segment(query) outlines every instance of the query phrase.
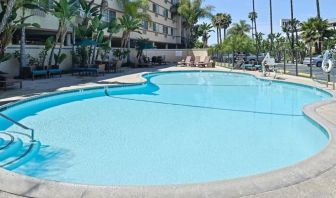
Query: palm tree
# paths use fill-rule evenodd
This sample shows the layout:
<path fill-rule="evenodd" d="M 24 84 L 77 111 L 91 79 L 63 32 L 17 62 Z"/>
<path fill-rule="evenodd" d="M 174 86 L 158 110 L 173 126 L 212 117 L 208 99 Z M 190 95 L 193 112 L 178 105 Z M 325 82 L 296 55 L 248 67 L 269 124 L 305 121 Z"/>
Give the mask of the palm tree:
<path fill-rule="evenodd" d="M 121 7 L 123 7 L 124 13 L 126 15 L 128 15 L 132 17 L 132 18 L 136 18 L 148 21 L 152 20 L 151 19 L 150 15 L 147 13 L 146 12 L 149 8 L 149 0 L 117 0 Z M 139 9 L 143 10 L 141 11 L 143 12 L 139 12 Z"/>
<path fill-rule="evenodd" d="M 209 33 L 214 32 L 214 30 L 212 30 L 213 26 L 212 25 L 207 23 L 204 23 L 198 26 L 198 31 L 202 38 L 203 46 L 203 48 L 207 48 L 208 46 L 208 40 L 210 37 Z"/>
<path fill-rule="evenodd" d="M 56 34 L 56 39 L 49 58 L 49 65 L 53 64 L 52 63 L 52 59 L 54 56 L 55 60 L 55 64 L 57 65 L 60 61 L 62 48 L 68 31 L 68 27 L 72 19 L 76 16 L 78 12 L 77 1 L 75 0 L 58 0 L 60 1 L 53 0 L 52 3 L 52 15 L 54 15 L 58 20 L 58 30 Z M 56 56 L 54 53 L 55 48 L 58 42 L 59 42 L 59 48 L 58 53 Z"/>
<path fill-rule="evenodd" d="M 257 23 L 256 21 L 258 16 L 255 9 L 255 0 L 252 0 L 253 12 L 253 13 L 254 29 L 256 37 L 255 40 L 256 38 L 256 53 L 257 63 L 259 60 L 259 41 L 260 39 L 258 38 Z"/>
<path fill-rule="evenodd" d="M 316 4 L 317 14 L 317 18 L 321 19 L 320 10 L 320 4 L 319 0 L 316 0 Z"/>
<path fill-rule="evenodd" d="M 325 39 L 330 32 L 332 30 L 329 30 L 329 25 L 327 20 L 324 20 L 319 18 L 315 18 L 315 25 L 319 35 L 319 38 L 317 42 L 317 53 L 321 53 L 323 48 L 323 43 Z"/>
<path fill-rule="evenodd" d="M 20 21 L 21 31 L 20 50 L 20 66 L 21 68 L 26 66 L 27 63 L 26 62 L 27 57 L 26 56 L 26 35 L 25 33 L 26 27 L 31 26 L 38 28 L 41 27 L 36 23 L 26 23 L 26 20 L 32 16 L 33 15 L 26 16 L 26 11 L 27 9 L 31 10 L 36 9 L 44 11 L 47 9 L 40 7 L 37 0 L 17 0 L 15 5 L 16 9 L 20 9 L 21 7 L 21 14 Z"/>
<path fill-rule="evenodd" d="M 298 19 L 294 18 L 294 19 L 289 21 L 290 27 L 291 27 L 291 31 L 295 34 L 295 44 L 298 45 L 299 41 L 299 36 L 298 34 L 301 23 L 300 22 Z"/>
<path fill-rule="evenodd" d="M 257 17 L 257 13 L 255 12 L 250 12 L 248 15 L 248 17 L 251 21 L 251 30 L 252 38 L 253 40 L 255 35 L 254 28 L 254 22 Z"/>
<path fill-rule="evenodd" d="M 231 24 L 232 23 L 232 19 L 231 15 L 227 13 L 223 13 L 222 18 L 222 27 L 224 31 L 224 40 L 226 39 L 227 31 L 227 30 Z"/>
<path fill-rule="evenodd" d="M 293 55 L 292 58 L 292 63 L 294 63 L 294 57 L 295 51 L 294 40 L 295 42 L 294 35 L 294 28 L 295 27 L 291 26 L 291 50 Z M 291 21 L 295 20 L 294 19 L 294 11 L 293 4 L 293 0 L 290 0 L 291 17 Z"/>
<path fill-rule="evenodd" d="M 223 14 L 219 13 L 218 13 L 212 17 L 212 24 L 215 28 L 216 26 L 217 36 L 217 44 L 220 44 L 222 41 L 221 36 L 222 38 L 221 33 L 221 28 L 223 25 L 222 23 L 223 19 L 222 21 Z"/>
<path fill-rule="evenodd" d="M 121 27 L 122 29 L 121 24 L 119 24 L 117 20 L 113 19 L 115 20 L 111 20 L 108 24 L 107 27 L 107 31 L 109 34 L 109 39 L 108 46 L 111 47 L 112 47 L 112 42 L 113 34 L 114 34 L 118 33 L 121 29 Z"/>
<path fill-rule="evenodd" d="M 309 45 L 310 66 L 310 77 L 312 77 L 312 48 L 315 42 L 317 42 L 319 39 L 319 35 L 316 22 L 317 22 L 316 18 L 311 18 L 307 21 L 303 23 L 302 22 L 301 29 L 302 33 L 301 35 L 305 43 Z"/>
<path fill-rule="evenodd" d="M 0 33 L 4 33 L 3 32 L 5 28 L 8 23 L 9 16 L 10 17 L 11 17 L 13 9 L 15 5 L 16 0 L 8 0 L 7 3 L 8 4 L 4 7 L 6 8 L 1 19 L 0 28 Z M 4 6 L 2 5 L 1 7 L 3 8 Z"/>
<path fill-rule="evenodd" d="M 188 35 L 186 39 L 187 39 L 186 44 L 186 48 L 188 48 L 189 44 L 189 43 L 195 36 L 192 30 L 194 29 L 195 24 L 197 24 L 198 20 L 201 18 L 211 18 L 212 14 L 211 13 L 214 7 L 212 6 L 202 6 L 204 0 L 181 0 L 178 9 L 178 14 L 184 18 L 185 22 L 184 21 L 184 26 L 187 30 Z"/>
<path fill-rule="evenodd" d="M 249 24 L 247 24 L 245 20 L 241 20 L 237 23 L 234 23 L 230 29 L 228 30 L 228 34 L 231 35 L 237 34 L 240 35 L 245 35 L 246 37 L 246 34 L 250 31 L 251 27 Z"/>
<path fill-rule="evenodd" d="M 129 15 L 123 15 L 122 18 L 119 18 L 120 23 L 123 31 L 122 36 L 121 47 L 124 48 L 129 48 L 130 34 L 133 32 L 141 34 L 141 32 L 140 30 L 142 26 L 142 22 L 140 19 L 134 18 Z"/>
<path fill-rule="evenodd" d="M 272 0 L 269 0 L 270 17 L 270 36 L 271 34 L 270 43 L 270 51 L 272 55 L 273 47 L 274 38 L 273 31 L 273 11 L 272 4 Z"/>

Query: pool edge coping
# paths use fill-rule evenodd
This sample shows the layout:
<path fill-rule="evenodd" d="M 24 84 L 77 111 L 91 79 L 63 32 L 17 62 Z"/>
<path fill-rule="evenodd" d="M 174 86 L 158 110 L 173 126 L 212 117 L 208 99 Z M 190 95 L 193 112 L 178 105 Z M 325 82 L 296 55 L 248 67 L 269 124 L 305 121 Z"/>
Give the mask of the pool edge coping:
<path fill-rule="evenodd" d="M 331 94 L 333 98 L 307 105 L 303 108 L 303 113 L 322 127 L 328 132 L 330 139 L 327 145 L 322 151 L 299 163 L 277 170 L 252 176 L 228 180 L 198 184 L 175 185 L 153 186 L 100 186 L 76 184 L 66 183 L 40 179 L 19 174 L 2 169 L 0 169 L 0 191 L 15 195 L 33 197 L 45 197 L 53 194 L 62 197 L 79 197 L 86 195 L 97 197 L 101 196 L 108 197 L 112 195 L 125 197 L 144 196 L 157 196 L 170 197 L 174 196 L 201 197 L 211 196 L 212 197 L 235 196 L 242 196 L 255 195 L 284 188 L 307 181 L 324 173 L 336 166 L 336 127 L 317 113 L 316 109 L 336 102 L 336 94 L 328 90 L 316 87 Z M 142 72 L 137 74 L 138 81 L 126 85 L 129 86 L 140 85 L 146 83 L 144 76 L 147 74 L 156 72 Z M 72 90 L 51 93 L 24 99 L 23 102 L 43 97 L 82 90 L 77 88 Z M 225 71 L 240 74 L 247 74 L 255 77 L 261 79 L 274 81 L 274 79 L 269 79 L 261 78 L 255 74 L 245 73 L 238 71 Z M 222 72 L 226 70 L 181 70 L 177 69 L 170 72 L 183 71 L 217 71 Z M 285 82 L 312 87 L 314 86 L 303 83 L 304 82 Z M 96 86 L 82 89 L 100 89 L 108 86 Z M 113 85 L 110 87 L 121 87 L 125 85 Z M 11 106 L 17 103 L 11 103 L 7 106 Z M 5 107 L 1 106 L 2 111 Z M 16 187 L 20 185 L 19 189 Z"/>

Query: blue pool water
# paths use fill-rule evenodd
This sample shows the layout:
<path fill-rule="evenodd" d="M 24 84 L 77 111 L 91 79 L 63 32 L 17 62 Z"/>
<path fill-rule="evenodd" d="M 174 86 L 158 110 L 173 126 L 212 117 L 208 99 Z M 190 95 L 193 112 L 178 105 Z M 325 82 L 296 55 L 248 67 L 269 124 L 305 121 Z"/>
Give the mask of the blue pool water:
<path fill-rule="evenodd" d="M 155 185 L 197 183 L 229 179 L 253 175 L 270 171 L 292 165 L 308 158 L 323 149 L 328 141 L 328 135 L 322 128 L 303 115 L 302 109 L 304 105 L 332 97 L 328 93 L 310 87 L 285 83 L 264 81 L 248 75 L 219 72 L 172 72 L 147 74 L 148 84 L 109 89 L 107 97 L 102 89 L 80 91 L 44 98 L 21 104 L 4 111 L 5 114 L 36 130 L 36 137 L 42 144 L 38 155 L 28 163 L 14 170 L 15 172 L 35 177 L 66 182 L 101 185 Z M 2 129 L 20 130 L 5 121 L 0 119 Z"/>

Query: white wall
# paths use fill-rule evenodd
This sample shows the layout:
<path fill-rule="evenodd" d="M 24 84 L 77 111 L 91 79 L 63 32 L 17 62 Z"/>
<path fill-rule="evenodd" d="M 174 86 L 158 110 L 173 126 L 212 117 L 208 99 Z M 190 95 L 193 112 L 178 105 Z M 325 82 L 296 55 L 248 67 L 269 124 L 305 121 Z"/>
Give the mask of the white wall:
<path fill-rule="evenodd" d="M 18 75 L 19 71 L 20 65 L 18 60 L 14 58 L 14 54 L 11 59 L 9 61 L 1 63 L 0 66 L 0 71 L 6 72 L 7 73 L 11 75 Z M 70 47 L 65 47 L 62 49 L 62 53 L 65 53 L 67 56 L 66 60 L 60 65 L 61 68 L 65 70 L 70 70 L 72 65 L 72 59 L 71 54 L 72 48 Z M 36 58 L 38 58 L 38 54 L 43 50 L 44 46 L 32 45 L 27 45 L 26 49 L 26 53 Z M 11 45 L 6 49 L 6 53 L 13 53 L 20 50 L 20 46 L 18 45 Z M 49 58 L 49 54 L 48 53 L 47 58 L 45 63 L 47 64 Z M 58 48 L 56 48 L 55 52 L 58 52 Z"/>
<path fill-rule="evenodd" d="M 149 57 L 158 56 L 164 56 L 167 62 L 175 63 L 182 60 L 186 58 L 186 56 L 190 56 L 194 57 L 196 56 L 200 56 L 202 61 L 208 54 L 207 49 L 149 49 L 144 51 L 144 55 Z M 12 59 L 6 62 L 0 64 L 0 70 L 7 73 L 11 75 L 18 75 L 20 66 L 18 60 L 12 57 Z M 71 56 L 72 47 L 64 47 L 61 52 L 67 54 L 67 59 L 59 66 L 65 70 L 71 70 L 72 66 L 72 54 Z M 39 53 L 43 50 L 44 46 L 31 45 L 27 45 L 26 53 L 36 58 L 37 58 Z M 20 50 L 20 45 L 12 45 L 7 48 L 6 53 L 13 53 Z M 136 57 L 137 52 L 135 49 L 131 49 L 130 58 L 131 62 L 137 62 Z M 181 57 L 176 56 L 176 51 L 183 52 Z M 112 54 L 109 54 L 110 60 L 115 59 Z M 49 54 L 48 55 L 45 64 L 49 63 L 48 62 Z M 58 50 L 56 47 L 55 54 Z"/>

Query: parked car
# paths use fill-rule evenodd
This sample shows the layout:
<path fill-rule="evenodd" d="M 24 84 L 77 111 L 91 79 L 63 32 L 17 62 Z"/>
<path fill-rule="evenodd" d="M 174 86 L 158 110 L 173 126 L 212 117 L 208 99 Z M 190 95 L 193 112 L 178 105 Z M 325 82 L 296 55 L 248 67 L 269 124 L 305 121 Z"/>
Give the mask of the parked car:
<path fill-rule="evenodd" d="M 322 65 L 323 59 L 323 55 L 319 55 L 312 57 L 312 65 L 317 67 L 321 67 Z M 306 57 L 303 62 L 304 65 L 310 66 L 310 57 Z"/>

